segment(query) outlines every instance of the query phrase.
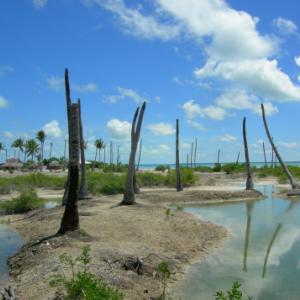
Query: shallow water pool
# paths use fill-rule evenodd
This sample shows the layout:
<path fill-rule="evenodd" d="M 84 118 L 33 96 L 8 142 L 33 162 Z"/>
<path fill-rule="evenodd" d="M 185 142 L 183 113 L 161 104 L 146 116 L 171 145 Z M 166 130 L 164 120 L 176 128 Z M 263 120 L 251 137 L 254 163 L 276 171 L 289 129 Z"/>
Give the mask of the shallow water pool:
<path fill-rule="evenodd" d="M 214 294 L 219 290 L 226 290 L 231 287 L 232 283 L 237 280 L 242 283 L 243 289 L 248 295 L 253 296 L 255 300 L 300 300 L 300 198 L 289 200 L 272 197 L 273 186 L 255 186 L 267 196 L 267 199 L 251 202 L 219 204 L 215 204 L 198 207 L 187 207 L 183 209 L 205 219 L 229 228 L 231 235 L 226 241 L 223 248 L 212 253 L 207 260 L 193 265 L 185 277 L 177 286 L 177 292 L 182 300 L 206 300 L 215 299 Z"/>
<path fill-rule="evenodd" d="M 20 236 L 17 232 L 10 229 L 6 226 L 0 224 L 0 291 L 5 285 L 5 284 L 9 277 L 9 268 L 7 264 L 7 259 L 11 256 L 15 254 L 21 246 L 22 245 L 22 241 Z"/>

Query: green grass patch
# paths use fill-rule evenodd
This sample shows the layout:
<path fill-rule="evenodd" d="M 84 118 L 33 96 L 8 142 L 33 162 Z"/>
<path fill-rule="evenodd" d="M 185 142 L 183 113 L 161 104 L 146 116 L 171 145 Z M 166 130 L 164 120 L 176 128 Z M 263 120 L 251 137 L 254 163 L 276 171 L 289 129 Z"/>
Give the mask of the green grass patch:
<path fill-rule="evenodd" d="M 1 211 L 7 214 L 19 214 L 29 212 L 29 211 L 43 207 L 44 203 L 44 200 L 38 197 L 37 193 L 33 190 L 25 190 L 17 197 L 11 200 L 4 201 L 0 203 L 0 211 Z"/>
<path fill-rule="evenodd" d="M 91 262 L 90 249 L 90 245 L 83 247 L 81 254 L 78 257 L 74 258 L 67 254 L 60 255 L 60 262 L 71 270 L 72 275 L 69 278 L 65 276 L 64 272 L 61 274 L 57 274 L 51 277 L 50 284 L 51 287 L 62 287 L 64 291 L 62 298 L 68 300 L 74 299 L 89 300 L 119 300 L 123 299 L 123 295 L 116 289 L 109 286 L 89 271 L 89 266 Z"/>

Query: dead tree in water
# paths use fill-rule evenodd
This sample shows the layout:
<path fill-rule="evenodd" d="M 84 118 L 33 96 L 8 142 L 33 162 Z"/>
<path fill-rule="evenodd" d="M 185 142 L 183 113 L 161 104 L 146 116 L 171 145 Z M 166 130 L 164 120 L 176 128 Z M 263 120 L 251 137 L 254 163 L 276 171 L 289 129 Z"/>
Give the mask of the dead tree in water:
<path fill-rule="evenodd" d="M 72 104 L 71 97 L 70 89 L 69 78 L 68 69 L 65 69 L 65 76 L 64 74 L 65 80 L 65 86 L 66 98 L 67 114 L 68 128 L 68 132 L 70 132 L 70 120 L 71 102 Z M 68 165 L 68 172 L 66 185 L 62 201 L 62 205 L 65 205 L 68 197 L 69 189 L 70 173 L 70 169 Z M 68 140 L 69 146 L 70 144 L 70 137 L 69 135 Z M 69 149 L 69 159 L 70 157 L 70 147 Z"/>
<path fill-rule="evenodd" d="M 79 104 L 71 104 L 70 111 L 70 117 L 68 121 L 69 134 L 69 150 L 69 187 L 68 196 L 66 200 L 64 214 L 62 219 L 60 228 L 57 234 L 64 234 L 65 232 L 72 231 L 79 229 L 78 199 L 78 193 L 79 171 L 79 156 L 80 140 L 79 117 Z"/>
<path fill-rule="evenodd" d="M 245 160 L 245 164 L 247 176 L 246 185 L 246 190 L 249 190 L 254 188 L 251 171 L 249 155 L 247 139 L 246 128 L 246 117 L 244 117 L 243 122 L 243 138 L 244 144 Z"/>
<path fill-rule="evenodd" d="M 78 99 L 79 119 L 79 124 L 80 144 L 80 148 L 81 168 L 81 179 L 79 191 L 79 199 L 88 199 L 90 198 L 88 190 L 87 178 L 86 173 L 85 151 L 85 144 L 83 136 L 83 129 L 81 111 L 81 106 L 80 99 Z"/>
<path fill-rule="evenodd" d="M 300 189 L 300 184 L 296 182 L 296 181 L 293 176 L 289 171 L 283 160 L 280 155 L 274 143 L 271 135 L 269 130 L 265 114 L 264 106 L 265 105 L 261 104 L 262 114 L 264 125 L 268 138 L 273 150 L 285 173 L 292 187 L 292 189 Z"/>
<path fill-rule="evenodd" d="M 240 164 L 239 163 L 240 153 L 239 151 L 237 157 L 236 161 L 236 165 Z"/>
<path fill-rule="evenodd" d="M 263 166 L 267 167 L 267 162 L 266 153 L 264 140 L 262 144 L 263 146 L 264 159 L 264 163 L 265 165 Z"/>
<path fill-rule="evenodd" d="M 181 191 L 183 190 L 181 182 L 180 168 L 179 153 L 179 121 L 180 120 L 176 119 L 176 188 L 177 192 Z"/>
<path fill-rule="evenodd" d="M 146 106 L 146 102 L 144 102 L 141 108 L 141 110 L 139 106 L 136 110 L 132 124 L 131 135 L 131 148 L 128 166 L 128 171 L 123 199 L 121 203 L 121 205 L 130 205 L 135 203 L 134 181 L 135 169 L 135 160 L 138 142 L 139 142 L 140 133 L 142 125 L 144 113 Z"/>

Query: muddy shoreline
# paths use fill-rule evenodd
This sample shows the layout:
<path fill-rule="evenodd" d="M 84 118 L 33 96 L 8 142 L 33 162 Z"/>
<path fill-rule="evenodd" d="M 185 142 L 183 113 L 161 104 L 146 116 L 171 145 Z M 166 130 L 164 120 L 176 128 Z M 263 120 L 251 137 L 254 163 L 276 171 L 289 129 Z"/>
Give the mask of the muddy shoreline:
<path fill-rule="evenodd" d="M 239 190 L 221 191 L 217 189 L 206 191 L 202 189 L 187 189 L 180 193 L 170 190 L 165 191 L 147 190 L 138 195 L 137 204 L 129 207 L 115 206 L 121 201 L 122 195 L 98 197 L 85 202 L 80 202 L 79 208 L 81 225 L 81 231 L 51 239 L 37 246 L 27 247 L 33 242 L 41 238 L 55 233 L 59 226 L 63 209 L 59 207 L 51 209 L 43 209 L 22 215 L 9 216 L 9 225 L 18 231 L 26 243 L 24 247 L 9 261 L 11 269 L 11 279 L 9 283 L 15 287 L 19 298 L 24 300 L 35 299 L 54 299 L 56 290 L 49 286 L 50 275 L 62 272 L 69 273 L 60 265 L 59 256 L 65 252 L 74 256 L 78 255 L 82 247 L 87 244 L 91 245 L 91 254 L 93 258 L 91 271 L 114 287 L 118 288 L 124 295 L 124 299 L 154 299 L 160 296 L 162 289 L 161 281 L 157 275 L 157 266 L 162 261 L 167 261 L 170 267 L 172 275 L 168 285 L 170 289 L 192 263 L 205 258 L 215 249 L 221 247 L 228 234 L 225 228 L 208 222 L 204 222 L 190 214 L 175 208 L 169 216 L 166 212 L 169 205 L 179 206 L 183 204 L 201 204 L 209 202 L 221 202 L 235 200 L 253 200 L 262 196 L 254 192 L 247 192 Z M 134 270 L 126 269 L 126 264 L 138 257 L 142 258 L 144 265 L 143 275 L 138 275 Z M 0 217 L 1 222 L 7 222 L 8 216 Z"/>

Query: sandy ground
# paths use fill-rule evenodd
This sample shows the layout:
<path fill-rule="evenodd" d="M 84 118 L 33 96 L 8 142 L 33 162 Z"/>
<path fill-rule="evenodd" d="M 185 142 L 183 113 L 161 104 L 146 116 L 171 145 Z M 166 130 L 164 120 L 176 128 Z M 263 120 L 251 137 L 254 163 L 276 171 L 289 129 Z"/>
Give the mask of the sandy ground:
<path fill-rule="evenodd" d="M 162 261 L 168 261 L 172 274 L 169 284 L 170 287 L 184 272 L 187 266 L 194 262 L 204 258 L 215 249 L 221 246 L 228 233 L 226 229 L 208 222 L 204 222 L 192 215 L 176 209 L 168 217 L 166 208 L 169 204 L 202 203 L 214 201 L 246 200 L 261 196 L 254 192 L 244 192 L 236 185 L 232 185 L 232 191 L 222 191 L 215 187 L 215 190 L 189 189 L 177 194 L 174 190 L 146 190 L 137 196 L 137 204 L 132 206 L 116 206 L 122 199 L 121 195 L 101 197 L 80 203 L 79 207 L 81 231 L 48 240 L 37 246 L 28 247 L 29 244 L 43 237 L 53 234 L 58 230 L 63 211 L 61 207 L 36 211 L 23 215 L 9 216 L 10 225 L 16 229 L 28 244 L 14 257 L 10 261 L 12 277 L 11 282 L 16 288 L 19 298 L 23 300 L 40 299 L 53 299 L 56 289 L 49 286 L 49 279 L 52 274 L 63 272 L 63 268 L 59 261 L 59 256 L 63 253 L 78 255 L 82 247 L 87 244 L 91 245 L 93 259 L 92 264 L 92 271 L 111 285 L 120 289 L 126 299 L 155 299 L 160 296 L 162 289 L 161 281 L 157 273 L 157 266 Z M 144 261 L 143 275 L 138 275 L 131 267 L 132 262 L 138 257 Z M 52 196 L 51 191 L 41 190 L 40 194 Z M 0 219 L 4 222 L 9 219 L 6 215 Z"/>

